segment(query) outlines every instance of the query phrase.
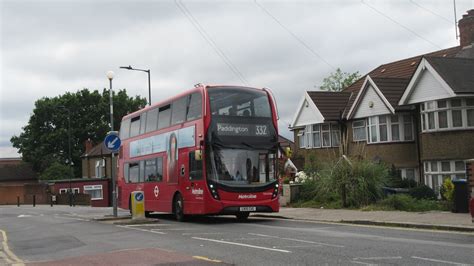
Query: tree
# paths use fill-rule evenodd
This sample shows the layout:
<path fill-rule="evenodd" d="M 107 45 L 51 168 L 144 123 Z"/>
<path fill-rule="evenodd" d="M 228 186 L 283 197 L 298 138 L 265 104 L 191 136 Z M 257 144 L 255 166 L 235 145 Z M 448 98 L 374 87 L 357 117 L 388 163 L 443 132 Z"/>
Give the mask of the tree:
<path fill-rule="evenodd" d="M 67 165 L 59 163 L 60 162 L 53 162 L 49 167 L 44 170 L 40 176 L 41 181 L 42 180 L 58 180 L 72 178 L 71 175 L 71 169 Z"/>
<path fill-rule="evenodd" d="M 330 74 L 328 77 L 324 78 L 321 86 L 320 87 L 321 90 L 334 91 L 336 92 L 341 91 L 356 81 L 360 78 L 360 75 L 358 71 L 353 73 L 342 72 L 340 68 L 337 68 L 335 72 Z"/>
<path fill-rule="evenodd" d="M 100 143 L 110 129 L 109 98 L 109 91 L 105 89 L 100 93 L 96 90 L 91 92 L 87 88 L 73 93 L 68 93 L 52 98 L 45 97 L 35 101 L 35 107 L 27 125 L 23 129 L 19 136 L 13 136 L 10 140 L 14 147 L 19 149 L 24 161 L 32 163 L 33 169 L 41 173 L 55 162 L 66 163 L 68 156 L 68 109 L 70 113 L 71 139 L 71 155 L 74 166 L 74 176 L 80 176 L 81 170 L 81 161 L 80 157 L 84 152 L 84 142 L 89 139 L 94 143 Z M 147 102 L 145 98 L 135 97 L 129 97 L 125 90 L 119 90 L 113 95 L 114 107 L 114 130 L 119 130 L 121 119 L 124 115 L 137 110 L 145 106 Z"/>

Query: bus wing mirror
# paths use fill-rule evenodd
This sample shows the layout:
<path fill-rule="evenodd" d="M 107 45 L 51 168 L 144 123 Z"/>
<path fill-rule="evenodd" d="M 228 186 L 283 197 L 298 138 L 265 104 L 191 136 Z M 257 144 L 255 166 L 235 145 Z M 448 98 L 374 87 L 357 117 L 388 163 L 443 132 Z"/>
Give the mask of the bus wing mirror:
<path fill-rule="evenodd" d="M 195 156 L 194 156 L 196 161 L 201 161 L 202 159 L 202 150 L 195 150 Z"/>

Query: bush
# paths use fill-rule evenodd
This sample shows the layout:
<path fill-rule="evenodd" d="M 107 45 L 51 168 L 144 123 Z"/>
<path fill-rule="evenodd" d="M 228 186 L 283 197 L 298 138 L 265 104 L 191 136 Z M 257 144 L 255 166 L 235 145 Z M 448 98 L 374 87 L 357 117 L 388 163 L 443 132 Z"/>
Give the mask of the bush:
<path fill-rule="evenodd" d="M 419 212 L 435 210 L 446 210 L 448 209 L 447 205 L 442 202 L 432 200 L 428 200 L 424 199 L 419 200 L 405 194 L 394 194 L 396 195 L 391 195 L 375 204 L 362 208 L 366 211 L 377 210 L 393 210 L 415 212 Z"/>
<path fill-rule="evenodd" d="M 454 190 L 454 185 L 450 178 L 446 178 L 444 181 L 440 191 L 443 198 L 449 202 L 453 202 Z"/>
<path fill-rule="evenodd" d="M 340 160 L 323 168 L 319 173 L 319 177 L 317 189 L 317 195 L 329 195 L 326 200 L 333 198 L 339 199 L 342 203 L 344 207 L 357 207 L 370 204 L 381 198 L 382 194 L 382 187 L 386 180 L 388 173 L 388 169 L 383 165 L 363 160 L 358 160 L 350 161 L 341 158 Z"/>
<path fill-rule="evenodd" d="M 318 191 L 318 184 L 315 180 L 309 179 L 304 183 L 303 183 L 301 187 L 300 186 L 299 197 L 299 201 L 309 201 L 313 200 L 317 197 Z"/>
<path fill-rule="evenodd" d="M 424 199 L 433 200 L 437 199 L 437 197 L 434 191 L 429 187 L 425 185 L 420 185 L 422 186 L 415 187 L 410 189 L 408 194 L 412 197 L 416 199 Z"/>

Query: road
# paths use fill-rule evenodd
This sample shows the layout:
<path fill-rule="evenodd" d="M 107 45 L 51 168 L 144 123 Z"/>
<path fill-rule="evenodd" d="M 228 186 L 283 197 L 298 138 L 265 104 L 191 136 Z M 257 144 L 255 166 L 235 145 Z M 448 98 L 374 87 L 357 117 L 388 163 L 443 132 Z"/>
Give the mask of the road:
<path fill-rule="evenodd" d="M 185 223 L 175 222 L 170 215 L 154 215 L 158 220 L 152 224 L 117 225 L 110 222 L 99 222 L 89 218 L 111 214 L 111 209 L 82 207 L 57 206 L 53 207 L 46 206 L 28 207 L 0 206 L 0 239 L 2 243 L 0 253 L 0 264 L 55 265 L 95 265 L 120 264 L 151 265 L 162 264 L 207 265 L 231 264 L 240 265 L 317 265 L 321 264 L 358 265 L 463 265 L 474 263 L 474 234 L 407 229 L 388 228 L 299 221 L 252 217 L 246 222 L 240 223 L 232 216 L 212 217 L 196 217 Z"/>

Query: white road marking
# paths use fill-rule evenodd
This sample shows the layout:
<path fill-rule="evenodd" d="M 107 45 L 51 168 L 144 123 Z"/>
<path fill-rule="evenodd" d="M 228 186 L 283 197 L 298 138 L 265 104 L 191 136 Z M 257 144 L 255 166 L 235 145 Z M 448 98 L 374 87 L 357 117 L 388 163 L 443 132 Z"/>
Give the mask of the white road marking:
<path fill-rule="evenodd" d="M 120 225 L 116 225 L 117 227 L 130 229 L 139 231 L 151 233 L 162 234 L 166 234 L 166 233 L 158 231 L 149 230 L 138 228 L 131 227 L 127 226 Z"/>
<path fill-rule="evenodd" d="M 220 235 L 224 233 L 206 233 L 202 232 L 204 233 L 182 233 L 183 236 L 192 235 Z"/>
<path fill-rule="evenodd" d="M 352 259 L 355 260 L 377 260 L 394 259 L 402 259 L 402 257 L 400 256 L 393 256 L 391 257 L 357 257 Z"/>
<path fill-rule="evenodd" d="M 137 224 L 133 225 L 127 225 L 127 227 L 159 227 L 163 226 L 164 227 L 171 226 L 171 224 Z"/>
<path fill-rule="evenodd" d="M 272 237 L 272 236 L 261 234 L 251 233 L 247 233 L 250 235 L 258 236 L 267 237 Z"/>
<path fill-rule="evenodd" d="M 263 236 L 261 237 L 275 238 L 279 239 L 292 241 L 306 243 L 319 245 L 324 246 L 334 247 L 343 248 L 344 246 L 342 245 L 330 244 L 319 242 L 310 241 L 291 238 L 287 238 L 275 236 L 265 235 L 261 234 L 257 234 L 249 233 L 250 235 Z"/>
<path fill-rule="evenodd" d="M 308 248 L 317 247 L 321 247 L 321 245 L 294 245 L 292 246 L 282 246 L 282 248 Z"/>
<path fill-rule="evenodd" d="M 352 263 L 357 264 L 361 264 L 369 266 L 377 265 L 375 264 L 368 263 L 356 261 L 349 261 Z"/>
<path fill-rule="evenodd" d="M 19 218 L 32 217 L 32 215 L 25 214 L 22 214 L 17 216 Z"/>
<path fill-rule="evenodd" d="M 460 263 L 449 261 L 440 260 L 428 258 L 419 257 L 415 256 L 410 257 L 412 258 L 422 260 L 434 262 L 449 264 L 456 265 L 470 265 L 468 264 Z"/>
<path fill-rule="evenodd" d="M 195 230 L 197 229 L 191 228 L 167 228 L 161 229 L 161 228 L 159 229 L 150 229 L 153 231 L 184 231 Z"/>
<path fill-rule="evenodd" d="M 200 240 L 213 242 L 227 244 L 240 246 L 258 249 L 280 252 L 285 253 L 292 253 L 291 251 L 287 250 L 270 248 L 266 247 L 252 245 L 234 242 L 225 241 L 213 239 L 204 238 L 196 237 L 191 237 L 194 239 Z"/>

